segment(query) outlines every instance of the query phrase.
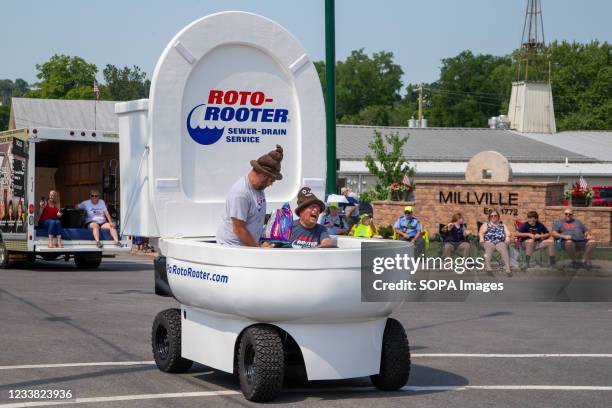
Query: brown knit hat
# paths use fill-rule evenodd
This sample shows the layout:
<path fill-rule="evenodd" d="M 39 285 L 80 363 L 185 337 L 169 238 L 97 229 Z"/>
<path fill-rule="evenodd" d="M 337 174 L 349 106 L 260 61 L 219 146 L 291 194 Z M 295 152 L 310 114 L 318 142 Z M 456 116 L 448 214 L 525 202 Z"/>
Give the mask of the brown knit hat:
<path fill-rule="evenodd" d="M 283 158 L 283 150 L 281 146 L 277 144 L 275 149 L 255 160 L 251 160 L 250 163 L 254 170 L 258 172 L 272 177 L 276 180 L 282 180 L 282 174 L 280 173 L 281 167 L 281 162 Z"/>
<path fill-rule="evenodd" d="M 322 213 L 325 209 L 325 204 L 314 195 L 309 187 L 302 187 L 298 194 L 297 203 L 297 207 L 294 212 L 299 216 L 301 211 L 305 208 L 309 206 L 314 203 L 318 204 Z"/>

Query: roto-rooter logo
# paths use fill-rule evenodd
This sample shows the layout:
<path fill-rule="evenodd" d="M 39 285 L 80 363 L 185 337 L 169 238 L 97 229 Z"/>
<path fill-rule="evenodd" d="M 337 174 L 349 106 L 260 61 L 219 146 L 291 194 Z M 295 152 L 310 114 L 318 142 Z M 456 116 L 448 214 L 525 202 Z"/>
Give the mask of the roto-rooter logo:
<path fill-rule="evenodd" d="M 269 124 L 287 123 L 289 113 L 288 109 L 267 107 L 274 102 L 261 91 L 254 92 L 231 90 L 210 90 L 207 103 L 197 105 L 191 109 L 187 117 L 186 122 L 188 133 L 195 142 L 204 145 L 212 145 L 221 139 L 228 124 L 225 141 L 232 143 L 259 143 L 261 135 L 286 135 L 288 130 L 275 127 L 266 127 L 260 128 L 252 127 L 254 123 Z"/>

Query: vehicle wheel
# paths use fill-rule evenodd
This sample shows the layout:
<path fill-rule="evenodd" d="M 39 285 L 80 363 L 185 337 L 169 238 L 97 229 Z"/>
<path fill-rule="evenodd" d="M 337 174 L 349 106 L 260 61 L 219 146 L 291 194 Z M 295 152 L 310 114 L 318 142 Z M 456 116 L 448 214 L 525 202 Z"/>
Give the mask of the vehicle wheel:
<path fill-rule="evenodd" d="M 3 269 L 8 269 L 9 267 L 9 254 L 4 242 L 0 242 L 0 268 Z"/>
<path fill-rule="evenodd" d="M 404 386 L 408 381 L 410 370 L 410 356 L 409 343 L 404 329 L 400 322 L 389 317 L 386 324 L 383 336 L 380 370 L 379 374 L 370 376 L 372 382 L 376 388 L 383 390 L 397 390 Z"/>
<path fill-rule="evenodd" d="M 98 268 L 101 263 L 102 259 L 101 255 L 75 255 L 75 266 L 80 269 L 94 269 Z"/>
<path fill-rule="evenodd" d="M 25 262 L 24 264 L 26 268 L 34 268 L 36 265 L 36 254 L 33 252 L 28 252 L 26 255 Z"/>
<path fill-rule="evenodd" d="M 247 400 L 258 402 L 270 401 L 276 398 L 282 387 L 284 376 L 284 355 L 282 341 L 278 331 L 271 327 L 260 325 L 247 328 L 242 336 L 239 349 L 238 361 L 239 369 L 239 380 L 242 392 Z"/>
<path fill-rule="evenodd" d="M 181 313 L 179 309 L 167 309 L 157 314 L 152 326 L 152 350 L 157 367 L 163 372 L 176 373 L 187 372 L 192 365 L 192 361 L 181 357 Z"/>

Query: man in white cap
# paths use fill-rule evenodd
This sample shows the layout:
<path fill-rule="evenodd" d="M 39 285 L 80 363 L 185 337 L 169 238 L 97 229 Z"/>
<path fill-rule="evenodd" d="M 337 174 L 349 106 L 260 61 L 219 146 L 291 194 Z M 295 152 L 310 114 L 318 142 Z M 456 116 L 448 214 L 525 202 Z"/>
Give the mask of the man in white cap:
<path fill-rule="evenodd" d="M 359 202 L 357 194 L 351 191 L 346 187 L 341 187 L 341 194 L 345 196 L 348 202 L 348 203 L 344 205 L 345 216 L 348 221 L 348 229 L 351 229 L 353 225 L 357 224 L 359 221 L 359 213 L 360 215 L 359 206 Z"/>
<path fill-rule="evenodd" d="M 266 202 L 264 189 L 270 186 L 276 181 L 282 179 L 281 168 L 281 162 L 283 158 L 283 150 L 280 145 L 276 145 L 276 149 L 262 156 L 257 160 L 250 160 L 252 170 L 245 176 L 241 178 L 231 187 L 226 199 L 226 209 L 222 224 L 218 228 L 216 236 L 218 243 L 226 245 L 237 245 L 257 247 L 262 246 L 267 247 L 272 245 L 266 243 L 260 244 L 259 240 L 263 230 L 266 212 Z"/>

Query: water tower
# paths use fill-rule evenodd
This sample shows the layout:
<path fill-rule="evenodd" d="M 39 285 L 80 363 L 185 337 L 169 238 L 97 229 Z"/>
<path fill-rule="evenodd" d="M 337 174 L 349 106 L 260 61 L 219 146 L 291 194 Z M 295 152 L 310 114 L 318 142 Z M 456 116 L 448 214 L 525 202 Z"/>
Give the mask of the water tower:
<path fill-rule="evenodd" d="M 508 114 L 511 128 L 520 132 L 531 133 L 555 133 L 556 129 L 551 85 L 550 80 L 550 68 L 548 50 L 545 44 L 544 37 L 542 13 L 540 0 L 528 0 L 525 15 L 521 44 L 516 56 L 516 78 L 513 82 Z"/>

